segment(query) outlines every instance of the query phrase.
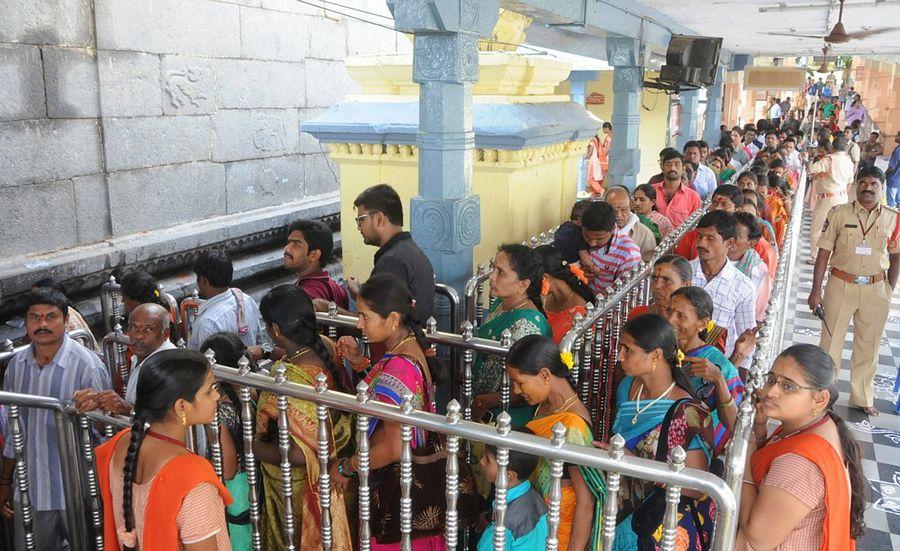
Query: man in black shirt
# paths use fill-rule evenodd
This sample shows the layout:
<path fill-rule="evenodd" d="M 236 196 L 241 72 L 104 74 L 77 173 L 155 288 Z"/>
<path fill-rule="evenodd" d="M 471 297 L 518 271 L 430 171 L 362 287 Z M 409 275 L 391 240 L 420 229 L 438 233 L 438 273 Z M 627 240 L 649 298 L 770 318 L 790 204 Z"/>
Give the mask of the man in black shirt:
<path fill-rule="evenodd" d="M 379 247 L 373 258 L 375 262 L 371 275 L 386 273 L 393 274 L 406 284 L 414 299 L 423 325 L 428 318 L 434 315 L 434 305 L 435 285 L 433 268 L 428 258 L 413 240 L 410 233 L 403 231 L 403 207 L 397 192 L 387 184 L 380 184 L 366 189 L 354 200 L 354 206 L 357 210 L 356 223 L 365 243 Z M 355 277 L 349 277 L 348 284 L 351 294 L 355 300 L 361 283 Z"/>

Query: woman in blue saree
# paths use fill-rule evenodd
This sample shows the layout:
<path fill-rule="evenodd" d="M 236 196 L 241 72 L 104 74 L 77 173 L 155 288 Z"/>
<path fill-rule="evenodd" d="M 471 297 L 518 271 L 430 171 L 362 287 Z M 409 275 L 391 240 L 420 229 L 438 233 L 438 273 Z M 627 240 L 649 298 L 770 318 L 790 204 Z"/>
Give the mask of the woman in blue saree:
<path fill-rule="evenodd" d="M 715 455 L 721 455 L 734 428 L 739 406 L 744 396 L 745 387 L 735 366 L 717 349 L 705 343 L 705 335 L 711 321 L 713 310 L 713 300 L 702 287 L 684 287 L 672 292 L 668 306 L 668 320 L 673 326 L 681 349 L 685 352 L 684 369 L 689 378 L 693 390 L 712 412 L 715 440 Z"/>
<path fill-rule="evenodd" d="M 542 259 L 533 249 L 523 245 L 512 244 L 501 246 L 494 259 L 494 266 L 489 278 L 491 301 L 491 308 L 486 320 L 477 330 L 477 337 L 498 341 L 505 330 L 511 331 L 512 343 L 527 335 L 538 334 L 548 337 L 552 335 L 551 329 L 541 308 L 541 292 L 543 272 Z M 473 420 L 481 420 L 487 411 L 497 414 L 501 405 L 500 391 L 505 365 L 503 357 L 480 353 L 476 358 L 473 371 L 474 385 Z M 520 397 L 512 396 L 511 406 L 508 412 L 512 418 L 512 427 L 522 427 L 533 418 L 534 407 L 527 404 Z"/>
<path fill-rule="evenodd" d="M 661 459 L 678 445 L 687 452 L 685 466 L 708 471 L 713 453 L 713 439 L 711 415 L 705 404 L 693 395 L 691 385 L 680 366 L 681 356 L 674 330 L 665 318 L 656 314 L 645 314 L 628 321 L 623 328 L 619 344 L 619 360 L 625 376 L 618 387 L 617 396 L 618 408 L 612 431 L 624 437 L 628 454 L 651 459 Z M 656 522 L 647 522 L 646 514 L 633 515 L 637 507 L 650 508 L 651 502 L 661 499 L 661 490 L 649 481 L 623 476 L 618 494 L 618 522 L 613 548 L 617 550 L 632 550 L 640 548 L 659 548 L 662 533 Z M 676 550 L 707 549 L 710 543 L 713 512 L 712 501 L 702 494 L 684 489 L 682 496 L 689 502 L 694 515 L 681 515 L 676 532 Z M 608 449 L 608 444 L 602 442 L 601 448 Z M 664 442 L 664 449 L 657 449 Z M 663 435 L 663 424 L 667 429 Z"/>

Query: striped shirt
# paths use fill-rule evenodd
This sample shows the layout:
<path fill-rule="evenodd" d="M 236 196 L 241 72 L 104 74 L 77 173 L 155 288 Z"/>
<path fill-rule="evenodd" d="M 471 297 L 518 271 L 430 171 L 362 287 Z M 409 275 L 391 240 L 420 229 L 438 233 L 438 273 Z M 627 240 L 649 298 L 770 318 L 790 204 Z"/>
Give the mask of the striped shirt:
<path fill-rule="evenodd" d="M 54 358 L 42 368 L 36 364 L 33 345 L 16 355 L 10 362 L 6 372 L 3 387 L 4 391 L 58 398 L 64 404 L 70 404 L 75 390 L 90 388 L 99 391 L 111 388 L 108 371 L 97 355 L 66 335 Z M 57 430 L 53 410 L 20 407 L 20 418 L 25 435 L 25 456 L 28 473 L 29 493 L 34 508 L 39 511 L 66 510 L 61 472 Z M 3 455 L 7 458 L 15 458 L 11 426 L 7 423 Z"/>
<path fill-rule="evenodd" d="M 193 325 L 187 348 L 193 350 L 200 351 L 200 347 L 207 338 L 219 332 L 225 332 L 235 334 L 248 347 L 259 343 L 260 312 L 254 299 L 238 289 L 229 289 L 204 301 L 198 309 L 197 318 Z M 238 322 L 238 295 L 243 305 L 243 318 L 244 328 L 243 332 L 239 331 Z"/>
<path fill-rule="evenodd" d="M 734 350 L 734 344 L 743 332 L 756 326 L 756 304 L 757 292 L 751 280 L 737 269 L 731 262 L 726 260 L 724 268 L 709 282 L 702 270 L 700 260 L 696 259 L 691 262 L 693 270 L 692 285 L 704 288 L 711 297 L 713 302 L 713 321 L 728 330 L 725 356 L 730 357 Z M 749 368 L 753 350 L 748 355 L 738 367 Z"/>
<path fill-rule="evenodd" d="M 616 279 L 623 277 L 632 269 L 641 263 L 641 251 L 638 245 L 629 236 L 617 231 L 606 246 L 588 250 L 596 275 L 589 285 L 592 291 L 596 293 L 605 292 L 607 287 L 612 287 Z"/>

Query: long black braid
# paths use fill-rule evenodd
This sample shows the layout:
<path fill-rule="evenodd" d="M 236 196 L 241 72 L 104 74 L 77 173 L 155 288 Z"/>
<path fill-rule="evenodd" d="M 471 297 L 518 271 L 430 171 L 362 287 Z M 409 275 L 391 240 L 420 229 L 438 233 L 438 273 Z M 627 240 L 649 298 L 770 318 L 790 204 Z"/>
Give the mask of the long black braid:
<path fill-rule="evenodd" d="M 123 468 L 123 514 L 126 532 L 134 530 L 133 488 L 140 450 L 148 428 L 151 423 L 164 420 L 173 410 L 176 402 L 181 399 L 193 402 L 206 377 L 209 367 L 204 357 L 197 352 L 180 349 L 158 351 L 143 362 L 137 384 L 132 430 Z M 125 548 L 130 551 L 134 548 Z"/>
<path fill-rule="evenodd" d="M 309 296 L 302 290 L 294 285 L 286 284 L 275 287 L 264 296 L 260 304 L 260 312 L 267 325 L 277 325 L 281 333 L 296 345 L 309 347 L 320 358 L 331 375 L 338 391 L 347 392 L 351 389 L 346 372 L 335 365 L 332 355 L 318 331 L 315 310 Z"/>

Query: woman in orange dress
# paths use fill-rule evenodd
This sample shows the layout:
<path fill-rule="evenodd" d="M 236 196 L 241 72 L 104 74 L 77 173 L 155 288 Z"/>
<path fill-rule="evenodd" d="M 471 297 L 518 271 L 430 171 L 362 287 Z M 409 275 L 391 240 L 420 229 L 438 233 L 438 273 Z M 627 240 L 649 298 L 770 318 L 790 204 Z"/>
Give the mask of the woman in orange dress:
<path fill-rule="evenodd" d="M 576 314 L 586 315 L 586 305 L 594 301 L 595 297 L 587 284 L 587 278 L 578 266 L 565 262 L 560 252 L 552 245 L 545 245 L 535 249 L 542 259 L 544 270 L 543 282 L 541 290 L 545 314 L 551 329 L 553 342 L 559 344 L 567 332 L 572 328 Z"/>
<path fill-rule="evenodd" d="M 205 358 L 197 352 L 175 349 L 155 353 L 142 364 L 137 390 L 132 427 L 124 430 L 96 449 L 97 473 L 103 503 L 104 525 L 104 542 L 107 549 L 137 549 L 146 550 L 167 549 L 231 551 L 231 547 L 224 508 L 232 502 L 229 492 L 219 480 L 208 460 L 187 450 L 184 443 L 186 428 L 212 422 L 220 396 L 217 383 Z"/>
<path fill-rule="evenodd" d="M 735 548 L 739 550 L 764 549 L 802 551 L 852 551 L 864 528 L 865 493 L 868 483 L 863 475 L 859 447 L 847 425 L 831 408 L 838 397 L 835 365 L 826 351 L 814 345 L 798 344 L 783 351 L 775 361 L 757 397 L 757 411 L 748 450 L 741 497 L 738 535 Z M 780 426 L 767 438 L 768 419 L 780 420 Z"/>
<path fill-rule="evenodd" d="M 601 139 L 599 135 L 592 137 L 589 141 L 584 158 L 587 164 L 586 170 L 588 187 L 586 191 L 590 192 L 593 196 L 602 197 L 605 190 L 603 185 L 604 177 L 604 173 L 600 158 L 600 153 L 602 146 Z"/>

